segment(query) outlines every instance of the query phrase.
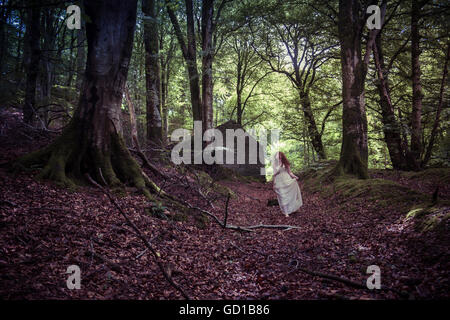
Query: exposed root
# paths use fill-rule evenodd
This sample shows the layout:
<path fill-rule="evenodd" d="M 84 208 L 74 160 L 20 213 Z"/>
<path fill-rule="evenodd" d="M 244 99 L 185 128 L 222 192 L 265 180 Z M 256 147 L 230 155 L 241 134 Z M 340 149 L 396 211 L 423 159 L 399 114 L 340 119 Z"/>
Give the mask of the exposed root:
<path fill-rule="evenodd" d="M 13 165 L 14 169 L 37 168 L 42 169 L 38 177 L 44 179 L 49 179 L 62 186 L 72 188 L 85 182 L 85 174 L 87 173 L 94 177 L 98 181 L 105 181 L 105 185 L 112 187 L 121 187 L 125 184 L 130 184 L 136 187 L 147 198 L 153 202 L 154 198 L 148 189 L 159 192 L 158 186 L 147 177 L 126 147 L 120 135 L 116 134 L 112 134 L 110 138 L 111 142 L 111 146 L 110 150 L 106 152 L 93 147 L 88 147 L 86 141 L 83 141 L 83 135 L 79 134 L 80 130 L 76 129 L 75 125 L 71 124 L 66 129 L 63 134 L 52 143 L 46 147 L 17 159 Z"/>

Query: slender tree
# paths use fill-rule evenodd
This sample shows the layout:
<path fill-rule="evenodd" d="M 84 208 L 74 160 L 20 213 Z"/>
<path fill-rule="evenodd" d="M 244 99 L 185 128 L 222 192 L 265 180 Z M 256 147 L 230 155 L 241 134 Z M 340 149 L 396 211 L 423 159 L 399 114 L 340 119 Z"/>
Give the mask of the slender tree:
<path fill-rule="evenodd" d="M 421 14 L 420 11 L 426 2 L 424 1 L 411 0 L 411 46 L 412 90 L 413 94 L 412 99 L 411 128 L 411 141 L 409 163 L 410 169 L 416 170 L 420 169 L 420 160 L 423 148 L 422 141 L 422 103 L 423 95 L 421 81 L 420 54 L 420 43 L 419 22 Z"/>
<path fill-rule="evenodd" d="M 147 135 L 148 139 L 153 142 L 160 143 L 162 142 L 162 127 L 161 110 L 160 77 L 159 54 L 159 40 L 157 14 L 155 0 L 142 0 L 142 10 L 144 14 L 144 33 L 145 55 L 146 96 Z"/>
<path fill-rule="evenodd" d="M 338 172 L 342 172 L 356 175 L 361 178 L 368 178 L 368 155 L 367 132 L 367 121 L 365 103 L 364 89 L 366 70 L 366 66 L 362 57 L 361 48 L 361 42 L 363 27 L 365 23 L 364 16 L 361 17 L 362 9 L 358 0 L 339 0 L 338 29 L 341 48 L 342 88 L 343 103 L 342 124 L 343 129 L 341 151 L 340 158 L 337 166 Z"/>
<path fill-rule="evenodd" d="M 76 31 L 77 50 L 76 65 L 76 72 L 77 76 L 76 81 L 76 86 L 77 90 L 81 90 L 83 79 L 84 72 L 86 64 L 86 45 L 85 22 L 83 18 L 81 21 L 81 28 Z"/>
<path fill-rule="evenodd" d="M 29 57 L 26 57 L 28 60 L 26 64 L 27 76 L 25 94 L 25 98 L 23 110 L 24 118 L 24 122 L 29 123 L 33 122 L 33 115 L 35 114 L 36 104 L 36 88 L 39 70 L 39 63 L 41 54 L 40 41 L 40 24 L 41 8 L 38 6 L 34 6 L 28 10 L 26 37 L 28 41 L 28 47 Z"/>
<path fill-rule="evenodd" d="M 187 45 L 179 23 L 173 8 L 173 4 L 169 0 L 165 0 L 168 14 L 172 24 L 183 55 L 183 57 L 187 65 L 190 92 L 193 118 L 194 121 L 202 121 L 202 106 L 200 94 L 199 76 L 197 64 L 196 44 L 195 33 L 195 26 L 193 2 L 192 0 L 185 0 L 186 9 Z"/>
<path fill-rule="evenodd" d="M 333 49 L 339 45 L 331 40 L 327 31 L 318 31 L 316 26 L 317 22 L 312 19 L 313 10 L 304 8 L 300 10 L 288 3 L 285 8 L 293 11 L 288 14 L 283 10 L 266 16 L 265 20 L 270 26 L 262 38 L 263 45 L 256 49 L 261 59 L 267 62 L 271 69 L 275 72 L 285 75 L 291 82 L 298 94 L 300 107 L 307 124 L 309 136 L 313 147 L 321 159 L 326 159 L 326 154 L 321 135 L 317 126 L 310 96 L 310 92 L 313 88 L 316 81 L 317 70 L 332 57 Z M 272 11 L 277 10 L 272 6 L 268 8 Z M 252 34 L 257 34 L 260 30 L 254 30 Z"/>
<path fill-rule="evenodd" d="M 378 79 L 377 86 L 380 98 L 380 105 L 382 113 L 382 117 L 384 136 L 389 153 L 393 168 L 396 169 L 406 169 L 406 162 L 407 146 L 402 139 L 400 125 L 396 119 L 395 112 L 391 97 L 391 91 L 389 83 L 388 74 L 382 49 L 381 40 L 381 32 L 377 37 L 373 47 L 373 52 L 375 63 L 376 71 Z"/>
<path fill-rule="evenodd" d="M 450 43 L 447 42 L 445 59 L 442 76 L 440 88 L 439 98 L 436 112 L 435 121 L 434 120 L 427 149 L 422 163 L 423 168 L 429 161 L 431 157 L 432 151 L 435 141 L 439 126 L 441 113 L 443 108 L 444 100 L 444 96 L 445 88 L 447 84 L 448 68 L 448 63 L 450 59 Z"/>
<path fill-rule="evenodd" d="M 202 107 L 203 131 L 213 127 L 213 77 L 212 73 L 213 53 L 212 40 L 214 26 L 213 23 L 214 0 L 202 0 L 202 19 L 201 23 L 202 39 Z"/>

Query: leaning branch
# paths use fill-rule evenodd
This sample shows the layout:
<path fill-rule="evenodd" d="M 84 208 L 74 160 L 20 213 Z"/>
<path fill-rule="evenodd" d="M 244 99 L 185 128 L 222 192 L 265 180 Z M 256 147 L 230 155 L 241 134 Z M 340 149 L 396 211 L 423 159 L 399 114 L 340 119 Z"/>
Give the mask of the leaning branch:
<path fill-rule="evenodd" d="M 117 202 L 111 195 L 108 190 L 104 188 L 92 179 L 90 175 L 86 174 L 86 178 L 95 186 L 101 190 L 109 199 L 113 205 L 117 208 L 120 213 L 125 219 L 127 223 L 135 232 L 137 236 L 141 239 L 145 246 L 149 249 L 153 256 L 159 268 L 163 274 L 165 278 L 171 286 L 181 293 L 184 298 L 190 300 L 190 296 L 177 284 L 174 281 L 170 275 L 169 275 L 160 258 L 160 254 L 157 252 L 148 240 L 142 233 L 139 229 L 129 218 Z"/>
<path fill-rule="evenodd" d="M 311 270 L 300 266 L 297 260 L 293 260 L 290 264 L 295 261 L 295 267 L 288 273 L 291 273 L 297 270 L 306 273 L 310 275 L 328 279 L 335 281 L 340 282 L 349 286 L 360 289 L 370 290 L 365 284 L 341 277 L 331 274 L 324 273 Z M 405 293 L 389 287 L 384 287 L 380 289 L 386 291 L 391 291 L 403 297 L 409 296 Z"/>
<path fill-rule="evenodd" d="M 192 205 L 185 201 L 179 200 L 175 200 L 180 202 L 191 209 L 196 210 L 212 218 L 216 222 L 224 229 L 229 229 L 239 231 L 254 232 L 254 229 L 281 229 L 288 230 L 293 229 L 297 229 L 300 227 L 289 225 L 268 225 L 262 224 L 247 226 L 239 226 L 227 224 L 228 213 L 228 209 L 229 197 L 227 199 L 225 211 L 225 217 L 223 222 L 215 215 L 208 211 Z"/>

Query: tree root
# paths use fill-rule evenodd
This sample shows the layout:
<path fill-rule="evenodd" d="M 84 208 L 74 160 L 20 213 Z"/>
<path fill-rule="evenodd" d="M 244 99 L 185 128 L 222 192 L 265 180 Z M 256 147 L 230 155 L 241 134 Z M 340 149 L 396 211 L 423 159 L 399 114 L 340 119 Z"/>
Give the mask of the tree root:
<path fill-rule="evenodd" d="M 37 166 L 42 169 L 37 178 L 48 179 L 54 181 L 55 183 L 64 187 L 74 188 L 78 185 L 82 185 L 85 178 L 85 173 L 89 174 L 97 181 L 105 181 L 105 185 L 113 187 L 123 187 L 125 183 L 130 183 L 139 189 L 146 198 L 152 201 L 155 199 L 150 193 L 149 189 L 158 192 L 159 188 L 146 176 L 139 165 L 127 149 L 121 136 L 116 133 L 111 134 L 110 139 L 111 144 L 109 151 L 101 151 L 92 146 L 88 147 L 85 142 L 80 142 L 80 131 L 74 124 L 70 124 L 61 135 L 51 144 L 44 148 L 21 157 L 12 164 L 13 169 L 20 170 Z"/>

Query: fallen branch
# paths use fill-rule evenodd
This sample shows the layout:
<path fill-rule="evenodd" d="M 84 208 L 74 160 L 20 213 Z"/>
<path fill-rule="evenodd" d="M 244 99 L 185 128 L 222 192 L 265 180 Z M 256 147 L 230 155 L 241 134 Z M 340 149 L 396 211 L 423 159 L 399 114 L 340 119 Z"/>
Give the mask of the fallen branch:
<path fill-rule="evenodd" d="M 7 200 L 0 200 L 0 204 L 6 204 L 13 207 L 17 207 L 19 206 L 15 203 L 11 201 Z"/>
<path fill-rule="evenodd" d="M 230 229 L 238 231 L 254 232 L 254 229 L 259 229 L 263 228 L 272 229 L 283 229 L 288 230 L 293 229 L 297 229 L 300 227 L 288 225 L 266 225 L 262 224 L 249 226 L 243 226 L 227 225 L 223 222 L 215 215 L 208 211 L 195 206 L 190 205 L 189 203 L 181 200 L 177 200 L 184 204 L 191 209 L 193 209 L 205 214 L 213 218 L 222 228 L 226 229 Z M 228 216 L 228 202 L 227 200 L 226 211 L 226 216 Z"/>
<path fill-rule="evenodd" d="M 299 270 L 303 272 L 311 275 L 320 277 L 340 282 L 348 285 L 352 287 L 363 289 L 367 289 L 367 286 L 366 286 L 361 283 L 357 282 L 344 278 L 340 277 L 330 274 L 323 273 L 315 271 L 299 266 L 299 264 L 297 260 L 294 260 L 290 262 L 290 265 L 292 265 L 294 261 L 295 261 L 295 265 L 294 269 L 289 272 L 290 273 L 295 272 L 293 271 Z"/>
<path fill-rule="evenodd" d="M 122 271 L 120 265 L 105 257 L 99 254 L 92 250 L 88 251 L 86 251 L 87 253 L 98 260 L 99 260 L 106 264 L 110 267 L 110 269 L 119 273 Z"/>
<path fill-rule="evenodd" d="M 285 229 L 285 231 L 287 230 L 294 229 L 298 229 L 301 227 L 289 225 L 268 225 L 260 224 L 258 225 L 248 226 L 244 228 L 251 229 L 257 229 L 261 228 L 274 229 Z"/>
<path fill-rule="evenodd" d="M 131 226 L 135 232 L 137 236 L 141 239 L 145 246 L 149 249 L 153 256 L 157 264 L 164 276 L 171 286 L 181 293 L 184 298 L 190 300 L 190 296 L 177 284 L 174 281 L 171 276 L 167 272 L 162 261 L 161 261 L 159 252 L 156 251 L 151 244 L 138 228 L 129 218 L 117 202 L 111 195 L 108 190 L 104 188 L 92 179 L 89 174 L 86 174 L 86 178 L 95 186 L 100 189 L 103 193 L 107 195 L 107 196 L 111 202 L 118 210 L 125 219 L 129 226 Z"/>
<path fill-rule="evenodd" d="M 225 228 L 227 224 L 228 212 L 228 206 L 231 195 L 229 192 L 228 194 L 225 207 L 225 215 L 223 225 Z"/>
<path fill-rule="evenodd" d="M 300 266 L 297 260 L 290 261 L 290 265 L 294 264 L 291 262 L 295 261 L 295 268 L 288 273 L 291 273 L 297 270 L 301 271 L 310 275 L 332 280 L 343 283 L 349 286 L 360 289 L 371 290 L 365 284 L 331 274 L 328 274 L 311 270 Z M 405 298 L 408 298 L 408 294 L 397 290 L 392 288 L 383 286 L 380 290 L 387 291 L 391 291 Z"/>
<path fill-rule="evenodd" d="M 135 259 L 138 259 L 145 254 L 148 250 L 148 248 L 146 248 L 146 249 L 137 255 Z"/>

